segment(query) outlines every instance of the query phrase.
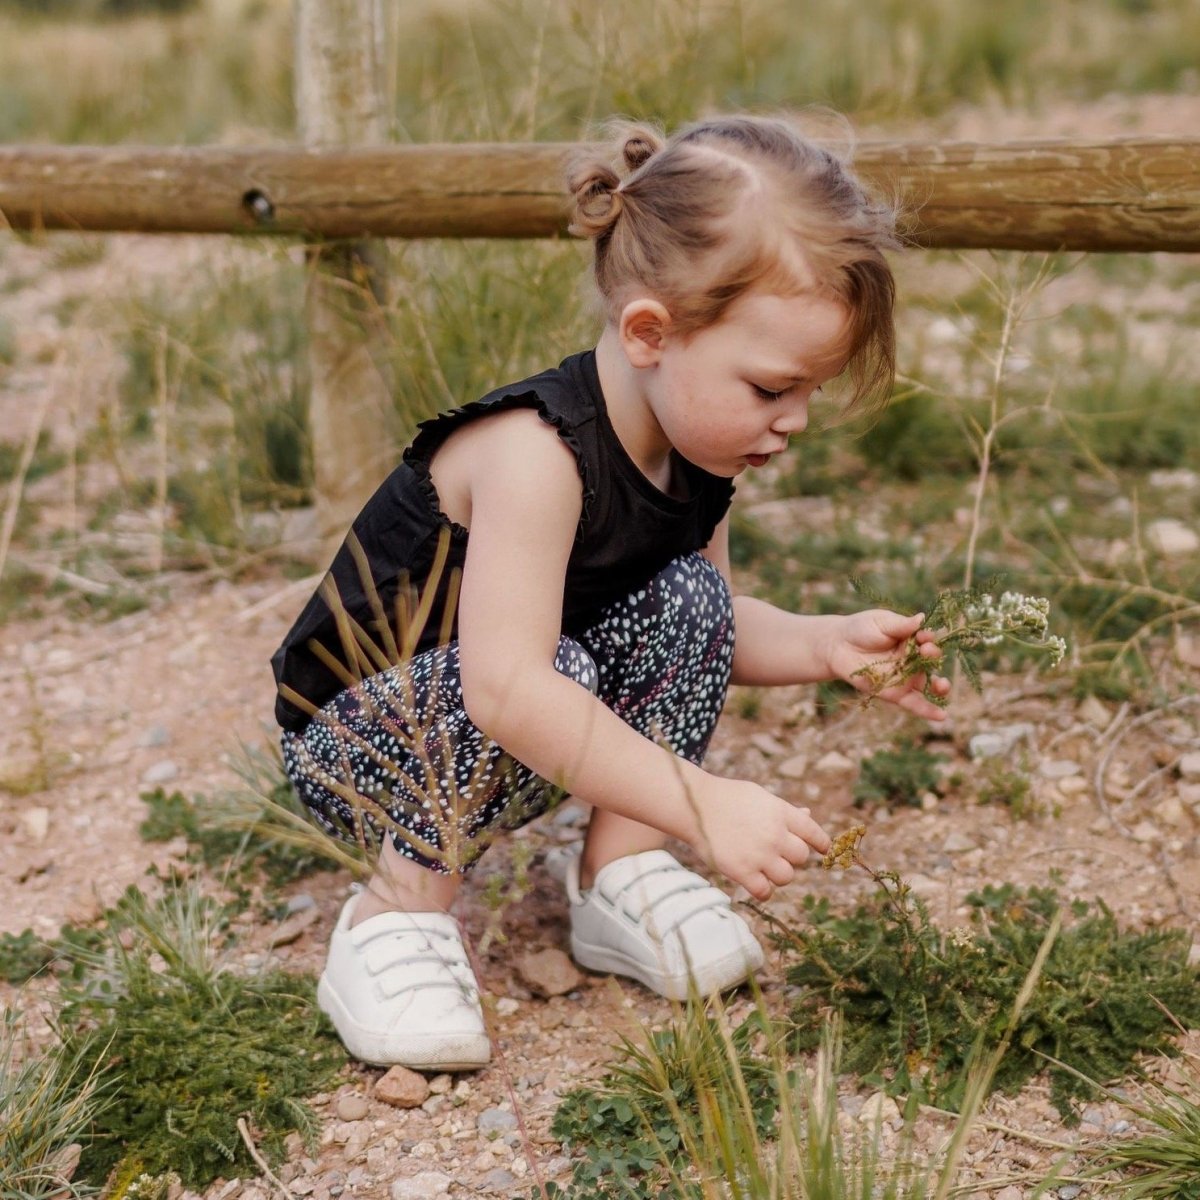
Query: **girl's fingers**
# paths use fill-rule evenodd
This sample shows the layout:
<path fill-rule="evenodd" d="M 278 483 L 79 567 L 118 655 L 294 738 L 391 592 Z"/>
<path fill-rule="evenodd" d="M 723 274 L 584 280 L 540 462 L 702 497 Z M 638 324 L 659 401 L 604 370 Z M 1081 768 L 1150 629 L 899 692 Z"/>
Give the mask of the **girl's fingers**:
<path fill-rule="evenodd" d="M 747 878 L 742 884 L 752 898 L 760 902 L 765 902 L 771 898 L 774 887 L 763 873 L 755 873 Z"/>
<path fill-rule="evenodd" d="M 784 858 L 780 858 L 769 867 L 764 873 L 771 883 L 777 886 L 784 886 L 792 881 L 795 875 L 795 867 Z"/>
<path fill-rule="evenodd" d="M 832 844 L 828 834 L 811 818 L 809 809 L 805 808 L 792 809 L 788 825 L 791 832 L 799 837 L 813 849 L 822 854 L 826 853 Z"/>

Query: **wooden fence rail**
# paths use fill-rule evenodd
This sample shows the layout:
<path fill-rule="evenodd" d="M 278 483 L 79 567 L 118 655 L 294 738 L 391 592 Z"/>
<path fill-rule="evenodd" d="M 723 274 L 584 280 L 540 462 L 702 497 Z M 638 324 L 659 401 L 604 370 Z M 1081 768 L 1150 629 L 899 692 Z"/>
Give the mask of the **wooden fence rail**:
<path fill-rule="evenodd" d="M 0 217 L 14 229 L 178 233 L 261 233 L 311 237 L 544 237 L 563 233 L 566 224 L 561 171 L 570 143 L 450 144 L 331 150 L 291 148 L 0 146 Z M 994 143 L 863 142 L 854 161 L 863 178 L 901 199 L 907 211 L 906 232 L 915 244 L 930 247 L 1200 252 L 1200 138 L 1158 138 L 1087 141 L 1054 140 Z"/>

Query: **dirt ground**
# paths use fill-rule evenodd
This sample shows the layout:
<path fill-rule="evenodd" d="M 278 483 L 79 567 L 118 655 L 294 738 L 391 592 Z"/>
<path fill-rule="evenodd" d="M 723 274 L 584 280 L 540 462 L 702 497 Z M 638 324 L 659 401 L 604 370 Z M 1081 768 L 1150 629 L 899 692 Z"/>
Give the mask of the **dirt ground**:
<path fill-rule="evenodd" d="M 71 617 L 65 608 L 0 624 L 0 773 L 10 786 L 0 794 L 0 932 L 55 934 L 64 921 L 86 922 L 183 847 L 147 845 L 136 832 L 146 810 L 139 794 L 157 785 L 208 796 L 232 785 L 238 747 L 272 743 L 270 657 L 314 580 L 289 581 L 269 562 L 232 582 L 215 571 L 173 572 L 144 610 L 104 623 Z M 1104 897 L 1123 923 L 1196 929 L 1200 903 L 1200 782 L 1180 774 L 1179 757 L 1198 748 L 1199 710 L 1188 700 L 1141 717 L 1118 704 L 1057 698 L 1033 676 L 990 678 L 981 698 L 961 686 L 937 750 L 970 774 L 969 738 L 980 732 L 1018 725 L 1040 815 L 1019 821 L 1002 807 L 976 805 L 969 794 L 927 795 L 923 807 L 871 814 L 865 852 L 875 866 L 902 872 L 941 922 L 960 924 L 964 894 L 989 882 L 1045 883 L 1055 867 L 1067 894 Z M 583 814 L 576 807 L 515 834 L 533 848 L 532 890 L 501 914 L 507 945 L 495 942 L 483 957 L 483 986 L 491 1001 L 496 1060 L 482 1072 L 434 1083 L 424 1107 L 398 1111 L 374 1098 L 377 1069 L 354 1068 L 336 1093 L 316 1098 L 323 1126 L 319 1155 L 297 1153 L 281 1174 L 291 1193 L 320 1200 L 469 1194 L 528 1195 L 535 1177 L 566 1179 L 568 1162 L 547 1131 L 560 1092 L 599 1075 L 617 1035 L 667 1018 L 670 1006 L 634 984 L 592 975 L 567 996 L 538 1000 L 513 970 L 517 950 L 567 947 L 565 901 L 543 863 L 546 850 L 581 837 Z M 714 770 L 757 780 L 812 808 L 833 833 L 861 819 L 850 798 L 858 761 L 914 723 L 879 707 L 851 709 L 831 722 L 815 721 L 812 689 L 785 689 L 764 695 L 754 716 L 733 696 L 708 763 Z M 49 391 L 51 423 L 85 422 L 102 364 L 80 379 L 57 361 L 54 348 L 84 337 L 51 318 L 56 299 L 75 291 L 103 303 L 103 283 L 136 262 L 163 276 L 185 270 L 213 243 L 130 238 L 98 265 L 48 273 L 32 247 L 12 246 L 0 271 L 39 270 L 37 283 L 21 293 L 21 346 L 42 345 L 45 352 L 0 380 L 0 410 L 9 429 L 22 434 Z M 971 1143 L 967 1171 L 980 1181 L 976 1195 L 1018 1200 L 1032 1185 L 1018 1182 L 1054 1159 L 1055 1151 L 1026 1137 L 1069 1141 L 1110 1131 L 1123 1115 L 1115 1104 L 1091 1104 L 1078 1131 L 1066 1130 L 1037 1082 L 1015 1099 L 993 1099 Z M 987 114 L 963 116 L 955 132 L 964 137 L 1194 130 L 1200 107 L 1174 99 L 1161 105 L 1059 113 L 1057 119 L 1008 117 L 1000 134 Z M 317 874 L 291 890 L 312 897 L 317 918 L 296 940 L 273 951 L 286 966 L 317 972 L 349 880 L 346 873 Z M 870 883 L 865 877 L 809 870 L 773 898 L 769 909 L 784 921 L 798 916 L 805 893 L 830 894 L 841 907 Z M 1198 649 L 1186 643 L 1164 670 L 1164 693 L 1179 696 L 1197 683 Z M 270 1195 L 267 1181 L 240 1181 L 210 1189 L 207 1200 Z M 460 914 L 477 937 L 489 919 L 474 882 Z M 761 975 L 768 1001 L 783 1001 L 782 965 L 771 959 Z M 273 930 L 245 929 L 244 951 L 262 957 Z M 43 522 L 67 521 L 71 516 L 42 485 Z M 923 1140 L 932 1147 L 948 1127 L 932 1116 L 923 1120 Z M 504 870 L 513 850 L 503 842 L 489 853 L 489 869 Z M 864 1098 L 846 1092 L 845 1119 L 853 1123 Z M 495 1113 L 519 1112 L 525 1134 Z M 22 1003 L 15 991 L 0 984 L 4 1004 Z"/>

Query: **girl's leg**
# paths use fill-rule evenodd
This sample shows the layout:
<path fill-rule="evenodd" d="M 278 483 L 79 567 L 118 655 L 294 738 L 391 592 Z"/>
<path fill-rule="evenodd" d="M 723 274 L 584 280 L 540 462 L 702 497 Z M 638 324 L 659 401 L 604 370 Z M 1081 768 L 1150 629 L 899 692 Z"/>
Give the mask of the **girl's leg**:
<path fill-rule="evenodd" d="M 519 826 L 542 812 L 555 798 L 556 790 L 506 754 L 471 723 L 463 707 L 457 644 L 419 654 L 411 662 L 389 669 L 340 694 L 313 719 L 303 736 L 284 734 L 284 762 L 299 795 L 326 831 L 353 840 L 364 831 L 382 843 L 377 872 L 355 908 L 355 924 L 383 911 L 445 911 L 453 901 L 462 878 L 500 829 Z M 563 638 L 555 665 L 564 674 L 594 691 L 598 672 L 587 653 L 575 642 Z"/>
<path fill-rule="evenodd" d="M 635 595 L 610 607 L 599 622 L 578 639 L 597 663 L 599 697 L 637 731 L 664 743 L 694 763 L 702 761 L 724 703 L 731 670 L 733 647 L 733 618 L 730 592 L 718 569 L 697 552 L 672 562 Z M 598 870 L 619 857 L 661 848 L 668 838 L 651 826 L 602 810 L 593 811 L 580 865 L 580 887 L 589 889 Z"/>

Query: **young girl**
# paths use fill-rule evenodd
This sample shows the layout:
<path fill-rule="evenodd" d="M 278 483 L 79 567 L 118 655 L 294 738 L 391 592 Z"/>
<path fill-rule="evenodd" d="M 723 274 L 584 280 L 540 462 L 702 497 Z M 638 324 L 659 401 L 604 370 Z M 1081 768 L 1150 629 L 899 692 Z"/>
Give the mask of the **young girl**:
<path fill-rule="evenodd" d="M 810 814 L 751 782 L 714 777 L 700 766 L 730 683 L 776 686 L 839 678 L 863 687 L 860 667 L 900 655 L 912 636 L 936 657 L 920 619 L 877 609 L 848 616 L 799 616 L 730 592 L 727 512 L 737 476 L 763 466 L 806 426 L 811 395 L 846 371 L 853 405 L 886 399 L 894 374 L 893 280 L 883 252 L 894 245 L 891 214 L 867 198 L 843 163 L 778 120 L 734 116 L 692 124 L 663 143 L 647 129 L 627 129 L 620 149 L 623 177 L 601 161 L 576 163 L 568 183 L 576 201 L 573 231 L 591 237 L 606 322 L 596 348 L 423 424 L 400 464 L 362 511 L 327 576 L 274 657 L 286 769 L 305 803 L 329 832 L 386 831 L 375 878 L 342 909 L 317 994 L 350 1052 L 364 1061 L 442 1070 L 478 1068 L 490 1053 L 475 982 L 451 908 L 462 879 L 496 830 L 529 821 L 565 791 L 594 806 L 586 840 L 567 872 L 572 954 L 583 967 L 627 975 L 673 999 L 734 986 L 762 963 L 762 950 L 723 892 L 682 866 L 664 847 L 672 836 L 690 845 L 718 872 L 763 901 L 831 840 Z M 941 719 L 916 678 L 884 695 L 916 716 Z"/>

